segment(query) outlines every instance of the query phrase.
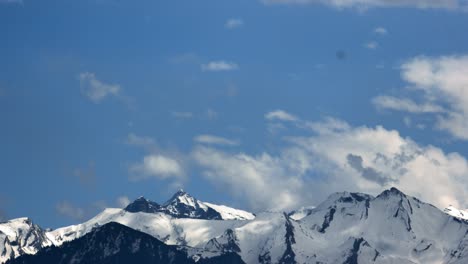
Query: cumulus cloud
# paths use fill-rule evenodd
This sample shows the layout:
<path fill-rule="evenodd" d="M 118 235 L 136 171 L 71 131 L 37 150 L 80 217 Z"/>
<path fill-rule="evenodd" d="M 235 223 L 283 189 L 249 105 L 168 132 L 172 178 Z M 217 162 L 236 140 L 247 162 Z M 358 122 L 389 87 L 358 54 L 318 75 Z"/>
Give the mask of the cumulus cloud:
<path fill-rule="evenodd" d="M 238 28 L 242 26 L 243 26 L 244 22 L 242 19 L 238 18 L 231 18 L 226 21 L 225 26 L 228 29 L 233 29 Z"/>
<path fill-rule="evenodd" d="M 382 185 L 386 184 L 388 182 L 389 178 L 382 174 L 382 173 L 371 167 L 367 167 L 363 166 L 363 158 L 360 156 L 351 153 L 347 155 L 347 160 L 348 164 L 358 172 L 361 173 L 361 176 L 366 179 L 370 181 L 374 181 Z"/>
<path fill-rule="evenodd" d="M 410 194 L 414 195 L 441 207 L 451 204 L 466 206 L 468 181 L 464 177 L 468 172 L 468 164 L 465 158 L 457 153 L 446 153 L 439 148 L 432 146 L 421 146 L 408 138 L 404 138 L 396 130 L 388 130 L 380 126 L 374 127 L 350 127 L 338 130 L 329 128 L 330 123 L 325 122 L 317 125 L 323 127 L 315 131 L 316 135 L 308 137 L 289 139 L 295 144 L 309 153 L 311 160 L 318 160 L 312 167 L 328 176 L 327 181 L 332 183 L 339 182 L 342 188 L 367 192 L 376 194 L 384 188 L 395 186 Z"/>
<path fill-rule="evenodd" d="M 467 3 L 463 0 L 260 0 L 265 4 L 296 4 L 300 5 L 313 4 L 322 4 L 338 8 L 340 9 L 349 8 L 365 9 L 372 8 L 388 8 L 403 7 L 425 9 L 464 9 L 467 7 Z"/>
<path fill-rule="evenodd" d="M 290 122 L 298 121 L 298 118 L 295 116 L 283 110 L 275 110 L 265 114 L 265 118 L 268 120 L 275 121 L 292 121 Z"/>
<path fill-rule="evenodd" d="M 204 134 L 205 135 L 199 135 L 194 138 L 194 141 L 198 143 L 205 144 L 213 145 L 217 145 L 234 146 L 239 145 L 239 142 L 234 140 L 232 140 L 225 138 L 217 136 Z"/>
<path fill-rule="evenodd" d="M 301 173 L 302 168 L 301 160 L 297 160 L 298 156 L 284 154 L 282 157 L 275 157 L 267 153 L 263 153 L 256 156 L 253 156 L 241 153 L 235 154 L 228 153 L 214 148 L 204 147 L 197 147 L 192 154 L 193 158 L 203 170 L 206 178 L 215 184 L 222 186 L 228 190 L 236 197 L 249 204 L 252 209 L 257 210 L 285 210 L 295 208 L 303 199 L 302 195 L 305 187 L 301 178 L 294 176 Z"/>
<path fill-rule="evenodd" d="M 425 57 L 424 56 L 412 58 L 401 65 L 401 77 L 408 83 L 407 90 L 416 94 L 415 96 L 419 97 L 423 104 L 417 105 L 408 99 L 402 99 L 385 96 L 381 96 L 373 99 L 377 106 L 386 108 L 414 113 L 433 113 L 436 128 L 446 131 L 456 138 L 464 140 L 468 140 L 468 55 L 461 55 L 457 56 Z"/>
<path fill-rule="evenodd" d="M 286 137 L 285 146 L 273 152 L 264 152 L 256 154 L 236 153 L 229 152 L 213 147 L 199 146 L 194 149 L 191 156 L 208 180 L 229 190 L 233 195 L 246 202 L 255 210 L 285 210 L 306 205 L 313 205 L 319 202 L 332 192 L 347 190 L 378 194 L 384 189 L 394 186 L 405 192 L 441 207 L 451 204 L 463 208 L 467 208 L 468 194 L 468 161 L 457 153 L 447 153 L 437 147 L 420 145 L 409 138 L 402 137 L 398 131 L 386 129 L 380 126 L 372 127 L 360 126 L 354 127 L 341 120 L 330 118 L 317 122 L 299 121 L 305 123 L 297 127 L 308 129 L 308 135 L 300 137 Z"/>
<path fill-rule="evenodd" d="M 84 220 L 85 216 L 85 210 L 82 208 L 74 206 L 74 205 L 67 201 L 62 201 L 56 204 L 56 210 L 59 214 L 72 219 L 75 220 L 79 221 Z"/>
<path fill-rule="evenodd" d="M 160 179 L 179 178 L 184 177 L 184 171 L 180 163 L 175 159 L 171 157 L 164 156 L 160 154 L 152 154 L 145 156 L 141 162 L 133 165 L 130 168 L 130 172 L 132 175 L 131 179 L 136 180 L 146 179 L 152 177 Z"/>
<path fill-rule="evenodd" d="M 114 84 L 108 84 L 101 81 L 97 79 L 94 73 L 87 72 L 83 72 L 78 75 L 78 77 L 82 94 L 90 100 L 95 103 L 99 103 L 105 98 L 109 96 L 114 96 L 118 95 L 121 90 L 120 85 Z"/>
<path fill-rule="evenodd" d="M 219 61 L 213 61 L 206 63 L 208 64 L 203 64 L 201 65 L 201 69 L 204 71 L 218 72 L 223 71 L 231 71 L 238 70 L 239 68 L 239 66 L 235 63 L 221 60 Z"/>

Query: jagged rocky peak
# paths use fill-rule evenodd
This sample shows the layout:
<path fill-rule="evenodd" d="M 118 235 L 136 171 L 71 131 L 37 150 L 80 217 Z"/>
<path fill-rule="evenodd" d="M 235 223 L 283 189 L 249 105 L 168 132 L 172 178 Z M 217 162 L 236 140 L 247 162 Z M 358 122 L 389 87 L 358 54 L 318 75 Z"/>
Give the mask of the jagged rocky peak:
<path fill-rule="evenodd" d="M 377 196 L 380 197 L 399 196 L 406 197 L 406 194 L 405 194 L 401 191 L 395 187 L 391 187 L 391 188 L 384 191 L 379 195 Z"/>
<path fill-rule="evenodd" d="M 220 213 L 208 206 L 204 203 L 193 197 L 186 192 L 182 189 L 179 189 L 163 206 L 165 212 L 171 215 L 176 217 L 187 218 L 206 219 L 215 220 L 219 220 L 223 219 Z"/>
<path fill-rule="evenodd" d="M 161 206 L 157 203 L 149 200 L 142 196 L 141 196 L 127 206 L 124 210 L 130 212 L 134 212 L 132 213 L 138 212 L 153 213 L 160 212 L 161 208 Z"/>
<path fill-rule="evenodd" d="M 23 254 L 33 254 L 42 248 L 52 244 L 47 237 L 44 231 L 29 218 L 24 217 L 14 219 L 4 222 L 0 222 L 0 263 Z"/>
<path fill-rule="evenodd" d="M 140 197 L 126 207 L 124 210 L 128 212 L 135 213 L 141 212 L 148 213 L 163 213 L 178 218 L 188 218 L 212 220 L 250 220 L 256 217 L 248 212 L 221 205 L 217 205 L 203 202 L 190 195 L 182 189 L 180 189 L 167 201 L 161 205 L 155 202 L 149 200 L 143 197 Z"/>
<path fill-rule="evenodd" d="M 331 194 L 324 202 L 323 202 L 317 206 L 317 210 L 318 210 L 326 208 L 335 207 L 339 204 L 346 207 L 351 206 L 355 204 L 361 204 L 359 203 L 368 204 L 372 199 L 373 201 L 374 197 L 370 195 L 362 193 L 354 192 L 339 192 Z"/>
<path fill-rule="evenodd" d="M 179 203 L 183 203 L 188 205 L 195 206 L 195 205 L 198 200 L 186 192 L 182 189 L 179 189 L 169 200 L 164 203 L 164 206 L 167 206 L 171 204 Z"/>

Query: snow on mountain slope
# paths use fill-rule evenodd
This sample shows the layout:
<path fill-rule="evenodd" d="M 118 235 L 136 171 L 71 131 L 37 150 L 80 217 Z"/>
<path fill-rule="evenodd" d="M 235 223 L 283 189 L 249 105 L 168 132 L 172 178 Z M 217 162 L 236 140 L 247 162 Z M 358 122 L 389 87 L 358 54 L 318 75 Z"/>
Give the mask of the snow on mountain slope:
<path fill-rule="evenodd" d="M 391 264 L 429 264 L 436 263 L 455 264 L 468 263 L 468 221 L 447 214 L 433 206 L 392 188 L 375 197 L 366 194 L 345 192 L 332 194 L 315 208 L 305 208 L 289 214 L 278 212 L 267 212 L 254 215 L 243 211 L 199 201 L 183 192 L 179 192 L 162 206 L 140 197 L 127 209 L 107 209 L 92 219 L 84 223 L 47 232 L 46 236 L 57 246 L 90 233 L 95 228 L 111 222 L 116 222 L 152 236 L 169 245 L 181 245 L 193 259 L 207 259 L 228 254 L 235 256 L 239 255 L 245 263 L 295 263 L 360 264 L 374 263 Z M 218 213 L 221 218 L 212 218 L 202 212 L 208 212 L 207 207 Z M 221 221 L 217 219 L 235 219 Z"/>
<path fill-rule="evenodd" d="M 213 220 L 246 220 L 253 219 L 255 216 L 251 213 L 221 205 L 217 205 L 200 201 L 182 190 L 178 190 L 167 202 L 162 205 L 156 203 L 148 200 L 143 197 L 138 198 L 124 209 L 129 212 L 164 213 L 177 218 L 187 218 Z"/>
<path fill-rule="evenodd" d="M 461 210 L 456 208 L 452 206 L 450 206 L 444 209 L 444 211 L 445 213 L 454 217 L 460 218 L 461 219 L 468 220 L 468 210 Z"/>
<path fill-rule="evenodd" d="M 375 250 L 377 256 L 357 263 L 446 263 L 454 258 L 452 254 L 466 234 L 468 226 L 465 222 L 459 221 L 445 214 L 433 206 L 422 202 L 415 198 L 408 196 L 393 188 L 384 192 L 375 198 L 366 195 L 345 193 L 333 195 L 319 206 L 308 216 L 298 221 L 299 229 L 303 230 L 305 234 L 315 239 L 309 239 L 307 243 L 303 242 L 295 244 L 295 249 L 298 258 L 303 260 L 311 256 L 316 256 L 316 261 L 321 261 L 325 263 L 347 263 L 332 259 L 336 254 L 332 249 L 349 247 L 346 242 L 354 239 L 353 246 L 362 250 L 364 244 L 368 250 L 367 256 Z M 354 254 L 353 259 L 360 258 L 358 251 L 348 251 L 349 258 Z"/>
<path fill-rule="evenodd" d="M 222 205 L 217 205 L 205 202 L 203 202 L 203 204 L 213 209 L 219 213 L 221 214 L 222 219 L 227 220 L 251 220 L 255 218 L 255 215 L 249 212 L 237 209 Z"/>
<path fill-rule="evenodd" d="M 308 207 L 302 207 L 298 209 L 293 211 L 288 214 L 290 218 L 291 218 L 294 220 L 299 220 L 307 216 L 308 215 L 310 215 L 312 211 L 315 207 L 314 206 L 310 206 Z"/>
<path fill-rule="evenodd" d="M 110 222 L 116 222 L 140 231 L 149 234 L 170 245 L 186 245 L 194 247 L 205 243 L 212 238 L 221 235 L 225 230 L 242 224 L 242 221 L 224 221 L 181 218 L 175 218 L 169 215 L 162 213 L 133 213 L 120 209 L 106 209 L 106 210 L 90 220 L 81 224 L 57 229 L 47 234 L 56 245 L 78 238 L 91 231 L 94 227 L 101 226 Z"/>
<path fill-rule="evenodd" d="M 41 248 L 52 245 L 51 241 L 48 240 L 44 231 L 40 227 L 36 225 L 28 218 L 19 218 L 0 223 L 0 264 L 11 258 L 14 258 L 23 254 L 34 254 Z"/>

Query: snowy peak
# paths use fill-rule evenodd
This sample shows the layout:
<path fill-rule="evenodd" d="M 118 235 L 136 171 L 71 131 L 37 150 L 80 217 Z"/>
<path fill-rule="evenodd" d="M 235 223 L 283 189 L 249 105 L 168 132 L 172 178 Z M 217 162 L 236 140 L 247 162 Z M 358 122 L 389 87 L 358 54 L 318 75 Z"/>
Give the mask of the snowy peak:
<path fill-rule="evenodd" d="M 169 200 L 164 203 L 164 207 L 165 206 L 175 203 L 185 203 L 185 204 L 194 206 L 197 199 L 196 199 L 182 189 L 179 189 Z"/>
<path fill-rule="evenodd" d="M 134 213 L 138 212 L 153 213 L 159 212 L 161 210 L 161 206 L 155 202 L 148 200 L 142 196 L 141 196 L 133 202 L 128 205 L 124 210 L 130 212 Z"/>
<path fill-rule="evenodd" d="M 175 217 L 186 218 L 204 219 L 211 220 L 222 220 L 221 214 L 190 195 L 182 190 L 180 190 L 174 194 L 171 199 L 166 202 L 162 207 L 163 211 Z"/>
<path fill-rule="evenodd" d="M 28 218 L 19 218 L 0 223 L 0 263 L 23 254 L 33 254 L 42 248 L 51 245 L 52 243 L 47 237 L 45 232 L 40 227 L 36 225 Z"/>
<path fill-rule="evenodd" d="M 254 214 L 222 205 L 217 205 L 200 201 L 181 189 L 180 189 L 167 201 L 162 205 L 147 199 L 142 196 L 137 199 L 126 207 L 124 210 L 128 212 L 135 213 L 143 212 L 144 213 L 163 213 L 171 216 L 175 218 L 186 218 L 212 220 L 250 220 L 255 218 Z"/>
<path fill-rule="evenodd" d="M 382 192 L 378 197 L 382 197 L 399 196 L 406 197 L 406 196 L 403 192 L 398 189 L 394 187 L 391 188 Z"/>

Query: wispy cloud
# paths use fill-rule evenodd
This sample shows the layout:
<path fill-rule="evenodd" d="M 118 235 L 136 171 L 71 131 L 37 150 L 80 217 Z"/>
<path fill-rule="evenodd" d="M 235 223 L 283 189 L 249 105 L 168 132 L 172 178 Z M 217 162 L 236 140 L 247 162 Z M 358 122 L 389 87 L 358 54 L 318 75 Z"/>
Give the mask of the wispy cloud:
<path fill-rule="evenodd" d="M 268 120 L 275 121 L 273 120 L 286 121 L 290 121 L 295 122 L 293 121 L 298 121 L 298 118 L 295 116 L 283 110 L 275 110 L 265 114 L 265 118 Z"/>
<path fill-rule="evenodd" d="M 184 119 L 189 119 L 193 117 L 195 115 L 191 112 L 182 112 L 174 111 L 170 113 L 173 114 L 171 115 L 177 118 Z"/>
<path fill-rule="evenodd" d="M 371 41 L 366 43 L 365 42 L 364 47 L 366 47 L 368 49 L 373 50 L 377 49 L 379 46 L 378 42 L 374 41 Z"/>
<path fill-rule="evenodd" d="M 126 141 L 126 143 L 130 145 L 148 148 L 155 146 L 156 144 L 155 140 L 153 138 L 144 136 L 139 136 L 133 133 L 130 133 L 127 138 Z"/>
<path fill-rule="evenodd" d="M 97 79 L 94 73 L 87 72 L 83 72 L 78 75 L 78 77 L 82 94 L 90 100 L 95 103 L 99 103 L 104 99 L 109 96 L 117 96 L 121 90 L 120 85 L 116 84 L 108 84 L 101 81 Z"/>
<path fill-rule="evenodd" d="M 23 0 L 0 0 L 0 4 L 24 4 Z"/>
<path fill-rule="evenodd" d="M 238 18 L 231 18 L 226 21 L 225 26 L 228 29 L 233 29 L 238 28 L 244 25 L 244 21 L 242 19 Z"/>
<path fill-rule="evenodd" d="M 195 142 L 205 144 L 213 145 L 217 145 L 234 146 L 239 145 L 239 142 L 234 140 L 232 140 L 225 138 L 217 136 L 204 134 L 205 135 L 200 135 L 195 137 L 194 140 Z"/>
<path fill-rule="evenodd" d="M 95 188 L 96 180 L 95 163 L 90 161 L 87 168 L 75 168 L 72 172 L 72 176 L 77 179 L 80 184 L 85 187 L 91 189 Z"/>
<path fill-rule="evenodd" d="M 291 4 L 298 5 L 317 4 L 321 4 L 330 6 L 341 9 L 348 8 L 355 8 L 361 10 L 372 8 L 407 8 L 430 9 L 465 9 L 467 5 L 466 1 L 462 0 L 261 0 L 261 2 L 268 5 L 271 4 Z"/>
<path fill-rule="evenodd" d="M 425 102 L 421 104 L 418 104 L 412 100 L 408 98 L 401 98 L 390 96 L 379 96 L 372 99 L 372 103 L 379 109 L 384 109 L 409 112 L 412 113 L 441 113 L 445 111 L 442 107 L 429 102 Z"/>
<path fill-rule="evenodd" d="M 85 211 L 83 208 L 75 206 L 69 202 L 67 201 L 62 201 L 56 204 L 56 212 L 63 216 L 79 221 L 84 220 L 85 216 Z"/>
<path fill-rule="evenodd" d="M 386 35 L 388 34 L 388 30 L 386 28 L 382 27 L 378 27 L 374 29 L 374 33 L 378 34 L 379 35 Z"/>
<path fill-rule="evenodd" d="M 117 205 L 121 208 L 123 208 L 130 204 L 130 199 L 126 196 L 121 196 L 117 198 Z"/>
<path fill-rule="evenodd" d="M 223 71 L 231 71 L 238 70 L 239 68 L 239 66 L 235 63 L 222 60 L 218 60 L 220 61 L 213 61 L 206 63 L 208 64 L 203 64 L 201 65 L 201 69 L 204 71 L 218 72 Z"/>

